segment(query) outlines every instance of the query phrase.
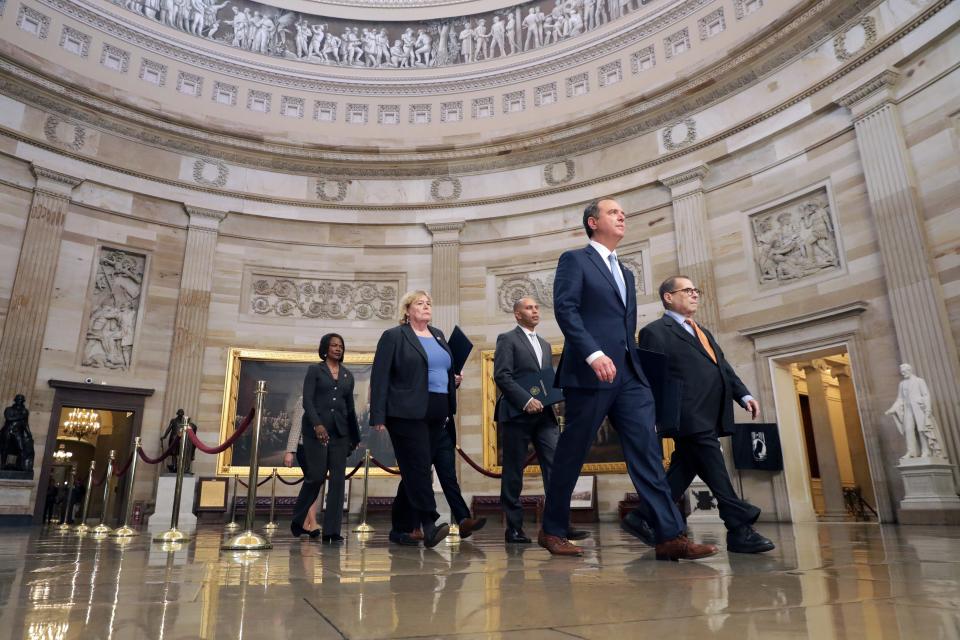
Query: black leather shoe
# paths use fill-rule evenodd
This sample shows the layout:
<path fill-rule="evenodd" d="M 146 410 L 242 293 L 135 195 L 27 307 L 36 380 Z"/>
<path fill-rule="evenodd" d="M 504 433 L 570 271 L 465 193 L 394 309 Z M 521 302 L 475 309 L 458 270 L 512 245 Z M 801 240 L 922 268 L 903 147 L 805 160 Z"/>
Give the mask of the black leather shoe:
<path fill-rule="evenodd" d="M 566 536 L 568 540 L 575 541 L 583 540 L 591 537 L 591 532 L 586 530 L 572 528 L 569 528 Z"/>
<path fill-rule="evenodd" d="M 321 536 L 321 530 L 318 526 L 318 528 L 308 531 L 307 532 L 309 536 L 311 539 L 315 539 Z"/>
<path fill-rule="evenodd" d="M 640 515 L 633 511 L 631 511 L 621 520 L 620 525 L 623 530 L 642 541 L 645 544 L 652 547 L 657 544 L 655 531 Z"/>
<path fill-rule="evenodd" d="M 344 541 L 344 536 L 337 534 L 326 534 L 322 536 L 322 542 L 330 544 L 336 544 L 340 543 Z"/>
<path fill-rule="evenodd" d="M 449 525 L 445 523 L 441 523 L 430 530 L 424 530 L 424 546 L 428 548 L 432 548 L 438 545 L 441 541 L 445 539 L 449 533 Z"/>
<path fill-rule="evenodd" d="M 389 531 L 389 540 L 393 543 L 406 546 L 419 546 L 419 541 L 414 539 L 407 533 L 394 530 Z"/>
<path fill-rule="evenodd" d="M 295 522 L 291 522 L 290 529 L 293 536 L 298 538 L 304 534 L 310 533 L 299 524 Z"/>
<path fill-rule="evenodd" d="M 760 534 L 749 525 L 744 525 L 727 531 L 727 550 L 731 552 L 740 553 L 760 553 L 769 551 L 775 548 L 774 543 Z"/>
<path fill-rule="evenodd" d="M 529 544 L 533 541 L 524 533 L 522 529 L 516 529 L 508 528 L 505 532 L 505 542 L 509 544 Z"/>

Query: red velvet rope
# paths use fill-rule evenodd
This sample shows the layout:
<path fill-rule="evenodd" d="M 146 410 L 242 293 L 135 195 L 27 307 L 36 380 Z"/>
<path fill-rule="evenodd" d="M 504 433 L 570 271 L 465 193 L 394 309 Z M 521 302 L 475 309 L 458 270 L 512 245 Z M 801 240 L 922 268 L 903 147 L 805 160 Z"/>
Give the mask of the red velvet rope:
<path fill-rule="evenodd" d="M 395 470 L 383 464 L 375 458 L 376 457 L 371 456 L 371 461 L 378 467 L 384 471 L 390 474 L 395 475 L 399 475 L 401 471 Z"/>
<path fill-rule="evenodd" d="M 266 483 L 267 481 L 271 479 L 272 476 L 266 476 L 263 480 L 259 481 L 256 486 L 259 487 Z M 245 488 L 249 487 L 248 483 L 243 481 L 238 478 L 238 482 Z"/>
<path fill-rule="evenodd" d="M 294 486 L 299 484 L 304 481 L 304 477 L 301 477 L 294 481 L 288 481 L 283 478 L 283 476 L 277 475 L 278 479 L 284 484 L 290 486 Z"/>
<path fill-rule="evenodd" d="M 148 464 L 158 464 L 167 458 L 175 454 L 176 451 L 179 446 L 179 436 L 177 436 L 165 452 L 159 458 L 151 458 L 145 454 L 142 448 L 138 449 L 138 454 L 143 461 Z"/>
<path fill-rule="evenodd" d="M 233 445 L 236 440 L 243 434 L 252 422 L 255 412 L 255 407 L 250 410 L 246 417 L 241 423 L 233 434 L 229 437 L 221 444 L 217 446 L 211 446 L 207 445 L 200 440 L 191 428 L 186 429 L 186 433 L 193 444 L 196 448 L 205 453 L 213 455 L 221 453 Z"/>
<path fill-rule="evenodd" d="M 361 458 L 350 473 L 346 474 L 345 479 L 349 479 L 353 477 L 359 470 L 363 466 L 364 462 L 364 458 Z"/>
<path fill-rule="evenodd" d="M 123 465 L 119 467 L 115 467 L 113 471 L 113 475 L 118 478 L 123 476 L 128 470 L 132 463 L 135 454 L 131 454 Z"/>
<path fill-rule="evenodd" d="M 288 481 L 278 474 L 278 479 L 284 484 L 290 486 L 294 486 L 299 484 L 304 481 L 304 477 L 301 477 L 294 481 Z M 345 479 L 349 479 L 353 477 L 359 470 L 363 465 L 363 459 L 361 459 L 349 473 L 345 475 Z M 329 473 L 328 471 L 326 478 L 329 479 Z"/>
<path fill-rule="evenodd" d="M 502 474 L 489 471 L 483 468 L 474 461 L 458 446 L 457 451 L 461 456 L 474 470 L 483 475 L 490 478 L 498 479 L 502 477 Z M 531 453 L 525 461 L 522 468 L 526 468 L 530 464 L 537 458 L 536 453 Z"/>
<path fill-rule="evenodd" d="M 103 484 L 106 479 L 106 472 L 105 470 L 98 480 L 95 476 L 91 478 L 91 482 L 93 486 L 99 486 Z"/>

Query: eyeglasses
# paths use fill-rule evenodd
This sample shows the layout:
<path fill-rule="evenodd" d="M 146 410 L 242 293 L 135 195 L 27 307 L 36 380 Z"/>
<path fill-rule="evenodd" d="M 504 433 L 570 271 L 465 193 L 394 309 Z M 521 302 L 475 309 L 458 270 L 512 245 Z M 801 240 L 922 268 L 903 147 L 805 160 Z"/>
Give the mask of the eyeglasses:
<path fill-rule="evenodd" d="M 696 294 L 698 297 L 702 295 L 702 290 L 695 288 L 684 288 L 682 289 L 678 289 L 673 291 L 669 291 L 668 293 L 675 294 L 681 292 L 689 296 Z"/>

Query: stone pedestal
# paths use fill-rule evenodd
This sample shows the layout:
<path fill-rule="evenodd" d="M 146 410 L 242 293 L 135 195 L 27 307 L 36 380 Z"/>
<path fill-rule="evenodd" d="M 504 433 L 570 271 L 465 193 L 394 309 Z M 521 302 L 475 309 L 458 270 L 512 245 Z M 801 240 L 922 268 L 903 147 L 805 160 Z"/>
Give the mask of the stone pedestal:
<path fill-rule="evenodd" d="M 26 479 L 0 478 L 0 524 L 28 524 L 32 518 L 34 505 L 32 498 L 34 483 L 32 476 Z M 20 472 L 4 472 L 8 473 L 22 473 Z"/>
<path fill-rule="evenodd" d="M 691 513 L 687 520 L 690 523 L 706 523 L 713 524 L 722 523 L 719 513 L 716 499 L 706 484 L 698 476 L 693 479 L 688 490 L 690 502 Z"/>
<path fill-rule="evenodd" d="M 901 502 L 898 514 L 900 524 L 960 524 L 960 499 L 957 495 L 953 477 L 952 465 L 946 460 L 941 458 L 903 458 L 898 466 L 904 481 L 905 496 Z"/>
<path fill-rule="evenodd" d="M 176 479 L 176 474 L 164 474 L 159 477 L 157 490 L 155 511 L 150 517 L 148 529 L 152 532 L 169 529 L 172 512 Z M 190 475 L 185 475 L 183 481 L 178 527 L 182 531 L 190 531 L 195 530 L 197 519 L 193 512 L 196 481 L 196 476 Z"/>

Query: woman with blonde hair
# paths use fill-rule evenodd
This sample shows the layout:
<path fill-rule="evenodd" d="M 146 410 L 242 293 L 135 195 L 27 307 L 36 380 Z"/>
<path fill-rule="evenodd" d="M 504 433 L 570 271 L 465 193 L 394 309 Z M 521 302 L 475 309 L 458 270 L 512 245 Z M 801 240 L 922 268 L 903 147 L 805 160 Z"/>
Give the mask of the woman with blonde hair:
<path fill-rule="evenodd" d="M 393 507 L 390 540 L 397 544 L 416 545 L 418 541 L 410 535 L 418 526 L 422 529 L 424 546 L 434 547 L 447 536 L 450 527 L 445 523 L 437 524 L 438 515 L 433 491 L 431 467 L 435 464 L 454 518 L 460 522 L 461 536 L 465 537 L 483 526 L 485 521 L 471 519 L 457 483 L 452 452 L 456 436 L 453 418 L 456 412 L 456 391 L 461 377 L 454 372 L 452 354 L 442 332 L 429 324 L 432 318 L 432 301 L 427 291 L 415 290 L 404 295 L 399 306 L 399 325 L 384 332 L 378 342 L 371 373 L 370 424 L 375 427 L 385 426 L 391 438 L 401 477 Z"/>

